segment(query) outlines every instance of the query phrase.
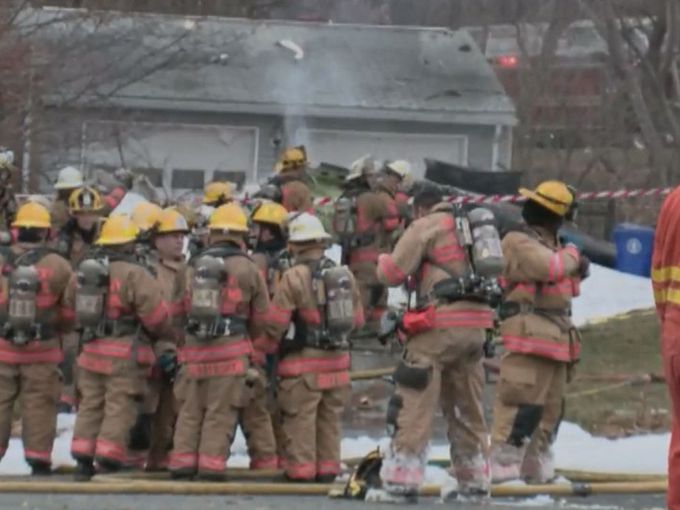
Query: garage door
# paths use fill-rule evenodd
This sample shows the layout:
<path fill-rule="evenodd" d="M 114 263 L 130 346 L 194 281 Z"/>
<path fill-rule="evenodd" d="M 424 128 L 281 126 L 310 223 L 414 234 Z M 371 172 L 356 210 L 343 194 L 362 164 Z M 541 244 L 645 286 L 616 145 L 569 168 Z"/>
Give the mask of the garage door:
<path fill-rule="evenodd" d="M 417 178 L 422 178 L 425 170 L 424 159 L 431 158 L 462 165 L 467 164 L 467 137 L 459 135 L 442 135 L 398 133 L 386 133 L 326 130 L 308 130 L 302 129 L 297 132 L 296 139 L 306 144 L 310 159 L 317 163 L 324 162 L 347 167 L 355 160 L 366 154 L 371 154 L 374 158 L 382 160 L 395 159 L 404 159 L 410 161 L 414 169 L 414 173 Z"/>
<path fill-rule="evenodd" d="M 152 123 L 133 123 L 98 121 L 85 123 L 84 168 L 117 168 L 124 166 L 148 175 L 155 185 L 179 194 L 189 190 L 199 190 L 212 179 L 228 177 L 234 181 L 257 181 L 256 164 L 258 132 L 256 128 L 245 127 Z"/>

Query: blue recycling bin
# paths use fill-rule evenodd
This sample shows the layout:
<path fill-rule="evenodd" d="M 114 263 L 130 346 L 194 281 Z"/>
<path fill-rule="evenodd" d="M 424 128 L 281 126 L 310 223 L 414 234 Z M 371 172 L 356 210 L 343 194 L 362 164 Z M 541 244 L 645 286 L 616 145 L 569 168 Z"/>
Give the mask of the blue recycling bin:
<path fill-rule="evenodd" d="M 615 226 L 613 233 L 613 238 L 616 248 L 616 269 L 620 271 L 646 277 L 650 277 L 652 256 L 654 241 L 654 236 L 655 232 L 653 228 L 646 226 L 625 223 Z"/>

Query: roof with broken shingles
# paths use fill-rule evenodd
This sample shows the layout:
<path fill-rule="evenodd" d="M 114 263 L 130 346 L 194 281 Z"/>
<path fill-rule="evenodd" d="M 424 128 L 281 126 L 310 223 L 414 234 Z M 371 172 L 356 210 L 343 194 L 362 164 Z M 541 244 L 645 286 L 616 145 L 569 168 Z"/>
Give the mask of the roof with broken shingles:
<path fill-rule="evenodd" d="M 101 61 L 115 63 L 101 70 L 107 73 L 126 60 L 143 60 L 149 66 L 160 60 L 162 53 L 172 51 L 173 57 L 158 70 L 124 86 L 110 86 L 117 81 L 115 76 L 97 88 L 98 96 L 116 104 L 139 107 L 207 111 L 228 111 L 381 118 L 399 120 L 461 121 L 484 124 L 515 124 L 514 107 L 474 41 L 467 32 L 442 29 L 270 21 L 217 18 L 193 18 L 165 15 L 103 15 L 94 21 L 80 19 L 68 10 L 40 11 L 39 16 L 67 16 L 71 21 L 55 24 L 51 31 L 63 42 L 80 38 L 80 44 L 92 51 L 92 66 Z M 88 57 L 82 55 L 59 68 L 62 76 L 87 68 Z M 70 78 L 68 87 L 60 89 L 62 95 L 82 79 Z M 302 50 L 302 58 L 296 59 L 295 45 Z M 58 96 L 52 96 L 53 102 L 58 103 Z"/>

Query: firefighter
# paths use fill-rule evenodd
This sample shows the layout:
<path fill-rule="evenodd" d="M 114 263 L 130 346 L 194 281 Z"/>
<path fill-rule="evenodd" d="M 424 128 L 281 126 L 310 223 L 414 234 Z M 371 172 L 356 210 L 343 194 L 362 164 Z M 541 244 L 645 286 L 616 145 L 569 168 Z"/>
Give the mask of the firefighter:
<path fill-rule="evenodd" d="M 171 448 L 177 406 L 173 394 L 173 386 L 177 363 L 176 340 L 182 336 L 183 320 L 183 301 L 186 289 L 186 267 L 184 251 L 184 241 L 190 230 L 185 218 L 175 209 L 169 208 L 162 211 L 152 231 L 151 238 L 153 249 L 151 256 L 153 273 L 160 288 L 162 299 L 167 303 L 172 324 L 175 330 L 175 338 L 158 339 L 156 349 L 166 353 L 152 371 L 149 381 L 149 390 L 136 424 L 131 434 L 130 449 L 130 463 L 136 467 L 145 467 L 147 471 L 159 471 L 167 468 L 167 458 Z"/>
<path fill-rule="evenodd" d="M 279 342 L 277 374 L 279 378 L 278 404 L 282 414 L 282 426 L 286 443 L 284 450 L 286 457 L 283 463 L 286 476 L 289 480 L 329 482 L 334 480 L 340 469 L 341 416 L 350 394 L 350 362 L 348 337 L 352 330 L 362 326 L 364 321 L 359 291 L 352 274 L 346 266 L 338 266 L 324 255 L 324 249 L 330 237 L 325 231 L 319 219 L 308 213 L 301 213 L 289 223 L 289 244 L 293 266 L 285 273 L 275 291 L 266 329 L 268 337 Z"/>
<path fill-rule="evenodd" d="M 0 147 L 0 229 L 9 231 L 17 211 L 17 205 L 15 196 L 12 185 L 13 176 L 16 171 L 14 164 L 14 153 L 4 147 Z"/>
<path fill-rule="evenodd" d="M 83 186 L 73 191 L 69 199 L 69 212 L 70 218 L 57 235 L 56 248 L 67 259 L 75 270 L 85 255 L 93 246 L 100 229 L 100 217 L 103 207 L 101 197 L 95 189 L 88 186 Z M 64 384 L 59 406 L 59 412 L 69 413 L 77 404 L 76 385 L 76 370 L 75 361 L 78 349 L 79 336 L 75 331 L 62 337 L 62 346 L 64 353 L 64 360 L 60 366 L 64 380 Z"/>
<path fill-rule="evenodd" d="M 22 437 L 26 462 L 31 466 L 33 475 L 48 475 L 50 471 L 52 449 L 56 431 L 56 417 L 61 381 L 58 365 L 62 358 L 58 335 L 69 331 L 73 324 L 73 310 L 68 306 L 65 296 L 72 275 L 71 266 L 65 259 L 47 246 L 51 223 L 48 209 L 36 203 L 26 203 L 19 208 L 12 228 L 17 229 L 17 242 L 13 246 L 4 248 L 0 253 L 3 269 L 0 279 L 1 283 L 0 356 L 0 458 L 5 454 L 9 442 L 14 404 L 20 397 L 22 413 Z"/>
<path fill-rule="evenodd" d="M 657 221 L 652 264 L 652 277 L 656 306 L 660 322 L 661 347 L 665 376 L 672 404 L 673 417 L 671 431 L 671 438 L 668 454 L 668 481 L 667 504 L 670 510 L 680 510 L 680 345 L 678 341 L 680 326 L 680 298 L 676 289 L 680 287 L 680 274 L 677 269 L 680 264 L 680 244 L 678 240 L 677 226 L 680 215 L 680 188 L 676 188 L 664 201 Z"/>
<path fill-rule="evenodd" d="M 492 475 L 494 482 L 522 478 L 528 482 L 545 483 L 554 478 L 551 447 L 564 411 L 564 395 L 571 367 L 579 360 L 580 346 L 579 336 L 570 319 L 572 298 L 578 295 L 579 281 L 588 274 L 588 260 L 572 245 L 563 246 L 558 238 L 558 231 L 564 220 L 572 217 L 576 205 L 572 191 L 561 181 L 545 181 L 534 190 L 520 189 L 520 194 L 527 198 L 521 212 L 527 226 L 505 234 L 502 245 L 505 258 L 504 279 L 504 300 L 501 310 L 501 333 L 505 352 L 500 365 L 500 379 L 496 389 L 492 435 Z"/>
<path fill-rule="evenodd" d="M 312 194 L 308 184 L 309 177 L 307 172 L 308 162 L 306 150 L 304 146 L 285 148 L 274 168 L 275 174 L 257 195 L 281 203 L 289 212 L 304 211 L 313 213 L 313 205 Z"/>
<path fill-rule="evenodd" d="M 394 201 L 385 191 L 373 191 L 374 170 L 370 161 L 363 158 L 352 165 L 352 170 L 346 179 L 344 192 L 335 204 L 333 223 L 334 233 L 339 240 L 343 250 L 343 261 L 349 265 L 359 285 L 366 321 L 366 334 L 373 339 L 378 332 L 381 318 L 387 307 L 387 288 L 377 280 L 376 271 L 378 256 L 382 253 L 389 253 L 392 245 L 392 235 L 400 226 L 398 213 Z"/>
<path fill-rule="evenodd" d="M 443 195 L 437 187 L 427 186 L 418 191 L 414 198 L 415 219 L 398 241 L 392 253 L 379 255 L 377 272 L 378 280 L 389 286 L 398 286 L 408 281 L 408 289 L 415 294 L 415 307 L 406 312 L 402 321 L 406 340 L 403 357 L 393 375 L 396 389 L 388 404 L 387 424 L 392 433 L 392 439 L 381 469 L 385 497 L 399 501 L 415 498 L 422 483 L 427 459 L 427 448 L 437 407 L 441 406 L 448 425 L 448 436 L 451 443 L 452 465 L 460 495 L 472 497 L 487 495 L 489 489 L 488 464 L 486 452 L 487 430 L 482 407 L 483 378 L 481 361 L 483 357 L 487 331 L 493 327 L 494 317 L 484 292 L 473 287 L 473 261 L 458 239 L 457 214 L 452 205 L 443 201 Z M 500 242 L 496 232 L 496 241 L 500 252 Z"/>
<path fill-rule="evenodd" d="M 224 181 L 214 181 L 209 183 L 205 186 L 202 204 L 209 207 L 216 208 L 232 201 L 232 187 L 231 183 Z"/>
<path fill-rule="evenodd" d="M 284 442 L 280 425 L 280 412 L 270 402 L 274 388 L 269 386 L 275 385 L 274 374 L 277 342 L 269 342 L 264 335 L 254 341 L 256 363 L 261 370 L 262 377 L 254 388 L 253 401 L 243 409 L 240 421 L 247 443 L 251 469 L 276 469 L 283 458 L 283 448 Z M 267 284 L 268 294 L 271 298 L 284 271 L 288 268 L 290 262 L 286 246 L 286 229 L 287 211 L 282 205 L 266 200 L 256 205 L 251 214 L 251 239 L 252 257 Z"/>
<path fill-rule="evenodd" d="M 148 201 L 144 201 L 137 204 L 132 211 L 131 218 L 133 222 L 139 230 L 139 234 L 136 245 L 136 250 L 138 258 L 143 261 L 150 267 L 152 266 L 151 257 L 152 239 L 153 231 L 160 219 L 163 212 L 162 208 L 156 204 Z"/>
<path fill-rule="evenodd" d="M 219 206 L 209 220 L 209 247 L 190 260 L 187 282 L 187 321 L 185 343 L 180 352 L 181 366 L 175 390 L 180 405 L 169 466 L 173 478 L 189 478 L 196 475 L 209 480 L 223 480 L 226 461 L 237 423 L 239 411 L 250 402 L 259 373 L 250 368 L 250 359 L 254 353 L 251 340 L 260 336 L 269 305 L 266 285 L 255 264 L 245 251 L 248 232 L 248 220 L 242 209 L 234 202 Z"/>
<path fill-rule="evenodd" d="M 103 208 L 101 196 L 95 189 L 89 186 L 82 186 L 71 193 L 68 203 L 69 220 L 64 225 L 57 235 L 57 248 L 71 263 L 74 268 L 78 266 L 85 254 L 94 244 L 99 232 L 101 215 Z"/>
<path fill-rule="evenodd" d="M 121 168 L 113 172 L 111 186 L 107 191 L 103 198 L 104 208 L 104 215 L 107 216 L 111 214 L 122 201 L 126 194 L 133 188 L 134 182 L 134 175 L 127 168 Z"/>
<path fill-rule="evenodd" d="M 146 267 L 140 264 L 134 254 L 135 244 L 139 230 L 127 215 L 114 215 L 106 220 L 96 243 L 99 249 L 91 253 L 79 266 L 70 292 L 71 302 L 75 302 L 77 324 L 81 335 L 81 352 L 77 360 L 80 399 L 70 451 L 77 462 L 75 480 L 88 481 L 95 472 L 94 460 L 102 472 L 115 472 L 121 468 L 126 459 L 129 433 L 137 419 L 138 407 L 146 391 L 146 382 L 154 362 L 166 367 L 162 359 L 174 357 L 173 351 L 166 352 L 162 342 L 152 346 L 141 333 L 163 339 L 172 337 L 166 304 L 163 300 L 160 287 Z"/>
<path fill-rule="evenodd" d="M 53 231 L 59 232 L 65 224 L 69 221 L 70 217 L 68 212 L 69 208 L 69 199 L 72 193 L 84 185 L 83 175 L 78 169 L 72 166 L 68 166 L 59 171 L 57 180 L 54 186 L 56 193 L 50 213 L 51 213 Z"/>

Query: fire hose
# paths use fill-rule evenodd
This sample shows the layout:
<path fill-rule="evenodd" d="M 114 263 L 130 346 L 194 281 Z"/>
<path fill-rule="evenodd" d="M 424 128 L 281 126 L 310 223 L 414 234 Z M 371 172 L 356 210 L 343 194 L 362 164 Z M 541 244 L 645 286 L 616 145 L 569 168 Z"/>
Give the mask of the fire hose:
<path fill-rule="evenodd" d="M 103 481 L 96 477 L 90 482 L 75 482 L 7 480 L 0 481 L 0 493 L 63 494 L 145 494 L 168 495 L 250 495 L 277 496 L 338 496 L 341 491 L 338 485 L 331 484 L 232 482 L 217 483 L 209 482 L 192 482 L 131 480 L 111 481 L 109 477 Z M 524 497 L 538 495 L 565 496 L 583 496 L 601 494 L 649 494 L 664 493 L 668 487 L 666 481 L 658 481 L 598 483 L 573 483 L 519 486 L 509 485 L 492 486 L 491 497 Z M 421 496 L 440 496 L 441 487 L 434 485 L 426 485 L 420 491 Z"/>

